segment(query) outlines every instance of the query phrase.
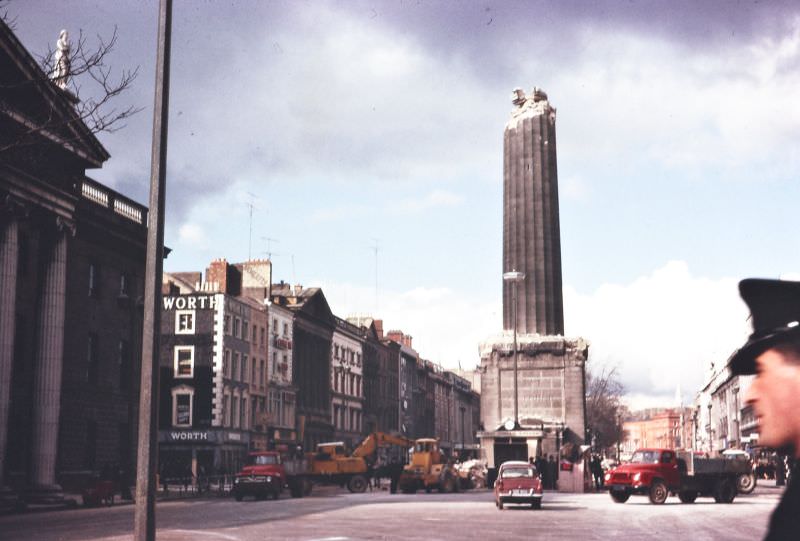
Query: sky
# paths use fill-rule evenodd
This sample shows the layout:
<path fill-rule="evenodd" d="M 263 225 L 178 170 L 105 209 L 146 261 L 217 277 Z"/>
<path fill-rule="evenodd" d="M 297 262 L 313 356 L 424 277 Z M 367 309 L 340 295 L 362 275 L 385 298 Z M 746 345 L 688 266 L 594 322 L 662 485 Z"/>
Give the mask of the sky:
<path fill-rule="evenodd" d="M 285 2 L 174 0 L 165 243 L 172 249 L 165 271 L 201 271 L 216 257 L 234 262 L 271 256 L 275 280 L 321 287 L 336 315 L 370 314 L 411 335 L 420 354 L 449 368 L 476 366 L 479 343 L 501 330 L 502 138 L 514 88 L 543 87 L 557 111 L 558 167 L 566 335 L 586 337 L 590 344 L 589 369 L 616 368 L 633 407 L 674 405 L 679 387 L 685 404 L 703 384 L 712 361 L 719 366 L 749 335 L 748 311 L 737 295 L 737 282 L 746 276 L 800 278 L 800 251 L 796 240 L 800 122 L 800 5 L 795 2 L 677 1 L 554 2 L 300 1 Z M 13 0 L 3 5 L 25 47 L 40 55 L 53 46 L 62 28 L 94 38 L 118 32 L 118 46 L 108 61 L 113 74 L 139 66 L 140 75 L 119 103 L 143 108 L 122 130 L 98 136 L 113 157 L 88 175 L 145 204 L 148 199 L 157 20 L 157 1 Z"/>

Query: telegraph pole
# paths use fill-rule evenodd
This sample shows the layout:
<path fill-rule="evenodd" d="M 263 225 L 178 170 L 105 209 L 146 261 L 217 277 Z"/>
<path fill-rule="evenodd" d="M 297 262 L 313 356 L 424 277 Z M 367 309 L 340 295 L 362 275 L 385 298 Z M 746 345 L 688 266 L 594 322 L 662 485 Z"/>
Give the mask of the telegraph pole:
<path fill-rule="evenodd" d="M 155 93 L 151 157 L 150 193 L 148 219 L 141 371 L 138 438 L 137 473 L 134 530 L 134 541 L 154 541 L 156 525 L 155 515 L 157 454 L 159 349 L 161 310 L 161 292 L 163 268 L 165 199 L 167 152 L 169 76 L 172 0 L 160 0 Z"/>

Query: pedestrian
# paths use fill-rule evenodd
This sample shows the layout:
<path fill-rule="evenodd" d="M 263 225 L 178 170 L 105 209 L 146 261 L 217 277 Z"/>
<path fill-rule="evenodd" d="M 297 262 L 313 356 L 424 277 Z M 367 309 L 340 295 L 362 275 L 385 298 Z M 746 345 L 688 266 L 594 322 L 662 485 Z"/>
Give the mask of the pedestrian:
<path fill-rule="evenodd" d="M 403 465 L 395 458 L 393 458 L 391 463 L 388 467 L 390 478 L 390 493 L 395 494 L 397 491 L 398 483 L 403 470 Z"/>
<path fill-rule="evenodd" d="M 548 489 L 555 490 L 557 486 L 558 465 L 555 459 L 554 455 L 550 454 L 547 465 L 548 481 L 549 484 Z"/>
<path fill-rule="evenodd" d="M 590 470 L 594 479 L 595 489 L 599 491 L 603 488 L 603 470 L 601 460 L 599 456 L 595 454 L 592 457 L 590 461 Z"/>
<path fill-rule="evenodd" d="M 754 409 L 759 424 L 759 445 L 777 449 L 786 449 L 794 459 L 800 457 L 800 282 L 765 279 L 747 279 L 740 282 L 739 289 L 742 298 L 750 310 L 753 331 L 744 345 L 731 356 L 728 366 L 732 375 L 756 375 L 743 399 Z M 800 528 L 800 483 L 795 482 L 793 475 L 770 519 L 765 541 L 797 539 Z"/>

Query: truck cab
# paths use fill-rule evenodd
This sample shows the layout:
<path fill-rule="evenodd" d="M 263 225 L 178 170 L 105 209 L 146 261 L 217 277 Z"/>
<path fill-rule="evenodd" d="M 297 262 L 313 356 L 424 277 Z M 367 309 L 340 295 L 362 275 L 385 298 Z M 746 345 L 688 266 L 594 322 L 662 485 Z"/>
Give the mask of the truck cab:
<path fill-rule="evenodd" d="M 697 458 L 690 452 L 679 453 L 672 449 L 647 448 L 634 451 L 630 461 L 615 468 L 605 475 L 605 483 L 612 499 L 618 503 L 624 503 L 633 494 L 647 495 L 653 504 L 663 504 L 669 494 L 677 494 L 683 503 L 693 503 L 698 495 L 711 495 L 719 503 L 731 503 L 736 495 L 736 470 L 729 465 L 730 460 Z"/>
<path fill-rule="evenodd" d="M 279 498 L 283 487 L 286 482 L 286 473 L 279 453 L 274 451 L 258 451 L 249 453 L 244 466 L 234 479 L 233 494 L 236 500 L 240 501 L 247 495 L 251 495 L 261 499 L 271 496 L 275 499 Z"/>

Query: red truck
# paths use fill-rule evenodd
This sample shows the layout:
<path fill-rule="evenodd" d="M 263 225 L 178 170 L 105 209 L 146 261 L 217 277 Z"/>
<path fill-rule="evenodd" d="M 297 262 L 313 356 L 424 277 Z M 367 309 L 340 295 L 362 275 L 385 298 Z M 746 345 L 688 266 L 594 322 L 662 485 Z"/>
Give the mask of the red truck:
<path fill-rule="evenodd" d="M 605 475 L 605 486 L 614 502 L 625 503 L 632 494 L 647 495 L 653 504 L 663 504 L 670 494 L 677 495 L 682 503 L 693 503 L 698 496 L 713 496 L 717 503 L 732 503 L 737 493 L 737 478 L 741 473 L 742 465 L 735 461 L 719 458 L 698 458 L 691 451 L 679 452 L 669 449 L 639 449 L 632 456 L 630 461 L 615 468 Z"/>
<path fill-rule="evenodd" d="M 297 468 L 301 468 L 303 472 L 308 470 L 304 460 L 289 461 L 286 465 L 277 451 L 259 451 L 249 453 L 246 463 L 234 479 L 232 492 L 235 499 L 240 502 L 246 496 L 253 496 L 257 499 L 265 499 L 270 496 L 274 499 L 278 499 L 284 487 L 288 487 L 292 497 L 301 497 L 310 493 L 310 482 L 304 474 L 293 471 Z"/>

